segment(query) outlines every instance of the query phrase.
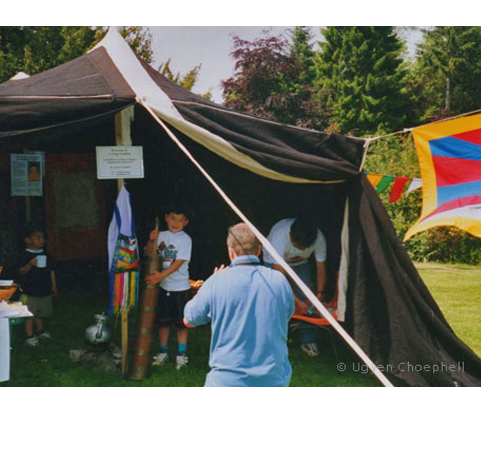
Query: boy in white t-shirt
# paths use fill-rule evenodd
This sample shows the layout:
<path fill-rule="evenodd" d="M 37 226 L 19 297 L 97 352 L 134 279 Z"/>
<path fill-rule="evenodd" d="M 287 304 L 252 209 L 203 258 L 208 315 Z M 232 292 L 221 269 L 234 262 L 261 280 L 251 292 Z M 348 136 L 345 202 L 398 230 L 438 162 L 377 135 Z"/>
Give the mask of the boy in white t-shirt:
<path fill-rule="evenodd" d="M 185 304 L 191 297 L 191 287 L 189 281 L 189 262 L 191 258 L 192 241 L 189 235 L 183 231 L 189 222 L 189 213 L 180 207 L 171 207 L 165 217 L 168 230 L 159 232 L 155 230 L 151 231 L 145 250 L 152 253 L 154 248 L 162 258 L 162 271 L 154 271 L 145 277 L 146 283 L 153 285 L 159 283 L 159 296 L 156 317 L 159 328 L 160 353 L 154 357 L 153 365 L 161 365 L 168 361 L 168 342 L 171 324 L 175 326 L 177 330 L 178 350 L 176 360 L 176 368 L 179 369 L 187 364 L 188 360 L 186 354 L 188 331 L 183 322 L 183 316 Z"/>

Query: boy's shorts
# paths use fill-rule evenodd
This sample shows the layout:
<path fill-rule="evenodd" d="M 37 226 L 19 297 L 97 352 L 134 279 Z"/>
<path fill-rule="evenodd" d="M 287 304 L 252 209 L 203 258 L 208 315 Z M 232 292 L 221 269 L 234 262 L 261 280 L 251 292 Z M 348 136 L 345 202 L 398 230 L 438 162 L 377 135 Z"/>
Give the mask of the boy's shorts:
<path fill-rule="evenodd" d="M 30 295 L 27 295 L 26 305 L 29 310 L 35 317 L 40 318 L 45 318 L 51 316 L 53 312 L 53 307 L 52 296 L 35 297 Z"/>
<path fill-rule="evenodd" d="M 159 287 L 159 292 L 158 303 L 156 313 L 156 323 L 160 326 L 169 326 L 173 324 L 180 329 L 185 328 L 184 321 L 183 323 L 185 305 L 192 297 L 190 289 L 185 291 L 167 291 Z"/>

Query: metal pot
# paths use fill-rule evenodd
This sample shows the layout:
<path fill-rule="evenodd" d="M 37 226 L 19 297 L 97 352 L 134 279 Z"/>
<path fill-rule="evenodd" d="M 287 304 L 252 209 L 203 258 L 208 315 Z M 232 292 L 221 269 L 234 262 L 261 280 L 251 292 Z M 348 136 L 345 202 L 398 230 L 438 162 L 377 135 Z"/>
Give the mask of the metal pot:
<path fill-rule="evenodd" d="M 111 333 L 109 329 L 106 325 L 108 318 L 105 313 L 93 315 L 97 323 L 88 327 L 85 332 L 85 338 L 88 343 L 95 344 L 105 344 L 109 342 L 111 335 Z"/>

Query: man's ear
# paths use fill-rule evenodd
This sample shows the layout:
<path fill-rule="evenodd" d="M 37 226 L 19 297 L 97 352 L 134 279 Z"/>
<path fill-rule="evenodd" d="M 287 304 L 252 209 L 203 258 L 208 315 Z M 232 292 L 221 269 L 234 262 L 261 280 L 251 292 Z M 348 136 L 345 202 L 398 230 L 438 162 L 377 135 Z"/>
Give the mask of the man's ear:
<path fill-rule="evenodd" d="M 259 246 L 256 256 L 259 257 L 261 254 L 262 250 L 262 246 L 260 243 Z"/>
<path fill-rule="evenodd" d="M 228 247 L 228 253 L 230 261 L 232 262 L 237 256 L 234 249 L 232 247 Z"/>

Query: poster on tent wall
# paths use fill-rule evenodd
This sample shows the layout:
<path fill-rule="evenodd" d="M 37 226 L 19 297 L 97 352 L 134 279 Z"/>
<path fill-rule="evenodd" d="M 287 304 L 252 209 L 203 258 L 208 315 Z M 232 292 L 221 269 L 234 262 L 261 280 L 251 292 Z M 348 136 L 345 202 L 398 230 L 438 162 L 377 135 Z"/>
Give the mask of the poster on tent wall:
<path fill-rule="evenodd" d="M 43 185 L 42 181 L 44 173 L 44 154 L 41 152 L 34 152 L 26 154 L 11 154 L 11 192 L 12 196 L 43 196 L 42 184 Z"/>
<path fill-rule="evenodd" d="M 455 226 L 477 237 L 481 237 L 481 115 L 474 115 L 415 128 L 412 132 L 418 156 L 423 184 L 423 205 L 421 217 L 414 226 L 407 231 L 404 241 L 418 233 L 437 226 Z"/>

